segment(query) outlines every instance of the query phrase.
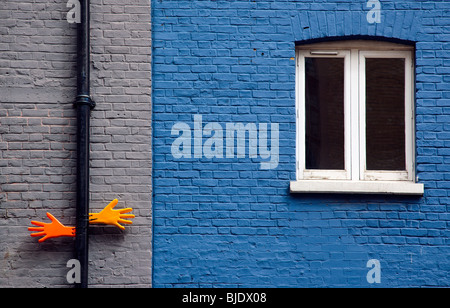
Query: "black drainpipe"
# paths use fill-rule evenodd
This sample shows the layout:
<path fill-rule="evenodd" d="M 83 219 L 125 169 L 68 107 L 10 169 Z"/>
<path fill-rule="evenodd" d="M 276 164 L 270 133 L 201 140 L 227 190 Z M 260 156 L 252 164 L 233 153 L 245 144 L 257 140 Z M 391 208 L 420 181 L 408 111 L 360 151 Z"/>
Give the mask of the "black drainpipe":
<path fill-rule="evenodd" d="M 80 263 L 80 275 L 81 281 L 74 286 L 80 288 L 88 288 L 88 237 L 89 215 L 89 146 L 90 140 L 89 136 L 90 128 L 90 117 L 91 109 L 95 108 L 95 104 L 90 97 L 90 23 L 89 0 L 80 0 L 81 8 L 81 23 L 78 24 L 77 33 L 77 52 L 78 56 L 77 61 L 77 95 L 75 105 L 77 109 L 77 185 L 76 208 L 76 220 L 75 257 Z"/>

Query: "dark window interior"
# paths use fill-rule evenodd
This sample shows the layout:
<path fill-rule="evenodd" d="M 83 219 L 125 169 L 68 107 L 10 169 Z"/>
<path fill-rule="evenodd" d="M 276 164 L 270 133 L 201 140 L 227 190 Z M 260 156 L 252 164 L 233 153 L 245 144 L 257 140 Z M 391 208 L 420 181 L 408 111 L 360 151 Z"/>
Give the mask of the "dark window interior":
<path fill-rule="evenodd" d="M 406 169 L 405 154 L 405 59 L 374 58 L 366 58 L 366 166 L 367 170 L 379 170 L 398 171 Z"/>
<path fill-rule="evenodd" d="M 310 58 L 305 59 L 306 123 L 306 169 L 335 170 L 345 170 L 344 131 L 344 58 Z"/>

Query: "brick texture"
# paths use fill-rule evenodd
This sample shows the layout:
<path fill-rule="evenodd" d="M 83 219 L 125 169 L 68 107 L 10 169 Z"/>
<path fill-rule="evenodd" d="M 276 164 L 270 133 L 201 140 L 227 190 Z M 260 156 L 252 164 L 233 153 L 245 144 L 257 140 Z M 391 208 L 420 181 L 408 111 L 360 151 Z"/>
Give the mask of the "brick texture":
<path fill-rule="evenodd" d="M 44 213 L 51 212 L 66 225 L 75 225 L 76 131 L 75 111 L 72 106 L 76 93 L 76 25 L 67 23 L 65 17 L 68 10 L 65 1 L 29 0 L 21 1 L 5 0 L 0 8 L 0 232 L 3 241 L 0 247 L 0 286 L 17 287 L 43 287 L 68 286 L 66 279 L 66 262 L 73 257 L 74 239 L 52 239 L 38 245 L 36 238 L 31 238 L 28 229 L 31 220 L 49 221 Z M 132 207 L 136 216 L 133 226 L 126 226 L 126 231 L 100 226 L 91 228 L 89 282 L 92 287 L 116 286 L 151 287 L 151 95 L 151 70 L 150 3 L 146 1 L 135 1 L 128 3 L 91 1 L 92 95 L 98 106 L 92 113 L 91 131 L 91 212 L 100 210 L 116 197 L 120 200 L 116 208 Z"/>
<path fill-rule="evenodd" d="M 391 287 L 450 286 L 448 272 L 450 264 L 448 170 L 450 137 L 449 130 L 449 15 L 450 5 L 448 1 L 382 1 L 381 24 L 367 24 L 367 1 L 262 0 L 258 1 L 155 1 L 153 5 L 153 35 L 154 203 L 154 287 L 188 286 L 275 287 L 321 287 L 378 286 Z M 418 180 L 425 185 L 425 195 L 421 198 L 380 196 L 334 195 L 297 195 L 289 193 L 289 182 L 295 179 L 296 122 L 295 117 L 295 44 L 307 40 L 331 37 L 357 37 L 412 41 L 416 43 L 416 143 Z M 272 170 L 260 170 L 258 158 L 205 158 L 175 158 L 170 151 L 176 137 L 171 134 L 172 127 L 179 122 L 186 123 L 194 131 L 194 115 L 202 115 L 203 127 L 215 121 L 223 127 L 228 123 L 279 123 L 280 137 L 280 155 L 278 167 Z M 379 259 L 381 266 L 381 284 L 370 285 L 366 279 L 368 259 Z"/>

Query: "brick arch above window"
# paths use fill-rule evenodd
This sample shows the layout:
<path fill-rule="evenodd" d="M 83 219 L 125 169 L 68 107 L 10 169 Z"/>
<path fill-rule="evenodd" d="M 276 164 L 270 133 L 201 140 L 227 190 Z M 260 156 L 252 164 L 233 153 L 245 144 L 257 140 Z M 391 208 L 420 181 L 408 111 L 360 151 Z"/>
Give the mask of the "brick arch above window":
<path fill-rule="evenodd" d="M 291 24 L 295 42 L 325 38 L 346 37 L 376 37 L 409 41 L 419 41 L 421 33 L 423 11 L 413 10 L 395 10 L 381 10 L 381 23 L 376 23 L 370 24 L 367 20 L 367 15 L 369 9 L 358 11 L 304 11 L 293 17 Z"/>

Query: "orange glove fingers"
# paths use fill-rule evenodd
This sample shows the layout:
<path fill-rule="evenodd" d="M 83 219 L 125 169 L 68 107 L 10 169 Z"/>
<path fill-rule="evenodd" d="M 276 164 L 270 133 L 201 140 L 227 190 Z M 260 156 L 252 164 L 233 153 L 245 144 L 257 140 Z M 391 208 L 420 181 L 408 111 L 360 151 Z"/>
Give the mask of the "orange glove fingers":
<path fill-rule="evenodd" d="M 112 209 L 117 205 L 118 201 L 118 199 L 115 199 L 109 203 L 105 208 Z"/>
<path fill-rule="evenodd" d="M 131 214 L 122 214 L 121 213 L 120 218 L 135 218 L 135 215 Z"/>
<path fill-rule="evenodd" d="M 131 214 L 125 214 L 132 211 L 132 208 L 128 208 L 116 210 L 112 209 L 119 203 L 117 199 L 112 200 L 105 208 L 98 213 L 89 213 L 89 224 L 97 224 L 114 225 L 122 230 L 126 229 L 118 223 L 132 224 L 132 222 L 123 218 L 135 218 L 135 215 Z"/>
<path fill-rule="evenodd" d="M 42 236 L 47 234 L 44 232 L 39 232 L 37 233 L 32 233 L 29 235 L 33 237 L 37 237 Z"/>
<path fill-rule="evenodd" d="M 52 238 L 48 235 L 45 236 L 37 241 L 39 242 L 40 243 L 41 243 L 48 239 L 48 238 Z"/>
<path fill-rule="evenodd" d="M 31 231 L 35 231 L 38 233 L 31 233 L 30 236 L 35 237 L 45 236 L 46 235 L 45 228 L 46 223 L 38 221 L 31 221 L 32 224 L 37 226 L 39 227 L 29 227 L 28 230 Z"/>
<path fill-rule="evenodd" d="M 131 212 L 133 209 L 131 208 L 126 208 L 124 209 L 118 210 L 120 214 L 123 214 Z"/>
<path fill-rule="evenodd" d="M 43 227 L 47 224 L 46 223 L 38 221 L 31 221 L 31 224 L 38 226 Z"/>
<path fill-rule="evenodd" d="M 133 224 L 133 222 L 129 220 L 119 219 L 118 218 L 118 223 L 131 224 Z"/>
<path fill-rule="evenodd" d="M 53 222 L 55 222 L 55 221 L 59 223 L 60 224 L 61 224 L 51 213 L 47 212 L 46 214 L 49 219 Z"/>
<path fill-rule="evenodd" d="M 115 223 L 113 224 L 122 230 L 125 230 L 125 227 L 124 227 L 118 223 L 116 223 L 118 222 Z"/>
<path fill-rule="evenodd" d="M 40 231 L 40 232 L 44 231 L 44 228 L 42 227 L 29 227 L 28 230 L 31 231 Z"/>
<path fill-rule="evenodd" d="M 31 221 L 31 223 L 38 227 L 29 227 L 28 230 L 31 231 L 37 231 L 37 233 L 32 233 L 30 234 L 32 237 L 45 236 L 37 241 L 41 243 L 49 238 L 61 237 L 63 236 L 74 237 L 76 232 L 76 227 L 66 227 L 61 223 L 51 214 L 47 212 L 47 217 L 53 222 L 47 223 L 36 221 Z"/>

